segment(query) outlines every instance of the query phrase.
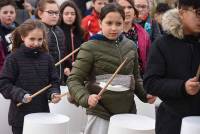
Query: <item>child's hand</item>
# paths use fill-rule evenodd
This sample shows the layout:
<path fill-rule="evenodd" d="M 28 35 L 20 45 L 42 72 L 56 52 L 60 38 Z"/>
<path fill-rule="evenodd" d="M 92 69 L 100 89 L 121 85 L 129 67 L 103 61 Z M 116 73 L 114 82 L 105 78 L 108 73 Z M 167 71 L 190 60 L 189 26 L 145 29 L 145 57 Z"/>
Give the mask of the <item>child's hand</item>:
<path fill-rule="evenodd" d="M 147 101 L 149 104 L 153 104 L 155 101 L 157 97 L 155 96 L 153 96 L 149 94 L 147 94 L 146 98 L 147 96 Z"/>
<path fill-rule="evenodd" d="M 61 99 L 61 98 L 60 94 L 53 93 L 51 96 L 51 102 L 55 104 L 56 103 L 58 103 Z"/>
<path fill-rule="evenodd" d="M 198 77 L 194 77 L 190 79 L 185 82 L 185 89 L 187 93 L 187 94 L 191 95 L 195 95 L 199 92 L 200 88 L 200 83 L 197 78 Z"/>
<path fill-rule="evenodd" d="M 22 102 L 24 103 L 28 103 L 32 101 L 32 98 L 30 94 L 25 94 L 23 99 Z"/>
<path fill-rule="evenodd" d="M 89 108 L 91 108 L 95 107 L 100 99 L 100 97 L 98 95 L 94 94 L 93 94 L 89 96 L 88 101 Z"/>

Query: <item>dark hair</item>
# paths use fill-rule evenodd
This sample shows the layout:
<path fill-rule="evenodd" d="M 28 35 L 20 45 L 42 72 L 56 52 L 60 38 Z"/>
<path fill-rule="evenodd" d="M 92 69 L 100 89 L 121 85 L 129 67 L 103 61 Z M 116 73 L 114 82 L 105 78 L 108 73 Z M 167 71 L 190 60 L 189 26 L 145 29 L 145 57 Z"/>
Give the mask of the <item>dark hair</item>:
<path fill-rule="evenodd" d="M 75 21 L 73 24 L 73 26 L 76 28 L 74 30 L 77 32 L 83 32 L 80 25 L 81 25 L 81 17 L 82 19 L 80 12 L 80 11 L 77 6 L 73 1 L 69 0 L 64 2 L 63 2 L 61 6 L 60 5 L 60 10 L 62 17 L 61 15 L 60 22 L 61 25 L 64 24 L 63 17 L 62 13 L 63 15 L 64 10 L 66 7 L 70 7 L 74 9 L 75 11 L 76 16 Z"/>
<path fill-rule="evenodd" d="M 16 9 L 16 5 L 14 1 L 12 0 L 0 0 L 0 9 L 5 6 L 11 5 L 12 6 Z"/>
<path fill-rule="evenodd" d="M 48 51 L 47 40 L 46 36 L 45 27 L 43 23 L 41 22 L 42 21 L 29 19 L 27 20 L 15 29 L 12 33 L 12 38 L 11 36 L 12 42 L 12 46 L 13 44 L 12 51 L 14 51 L 18 48 L 20 47 L 20 46 L 23 42 L 21 38 L 22 37 L 26 37 L 29 33 L 31 31 L 35 29 L 41 29 L 43 32 L 44 37 L 43 35 L 44 40 L 42 44 L 41 50 L 44 52 L 47 52 Z"/>
<path fill-rule="evenodd" d="M 157 7 L 156 8 L 155 13 L 159 13 L 157 14 L 161 13 L 160 14 L 164 13 L 171 8 L 169 6 L 167 3 L 158 3 Z"/>
<path fill-rule="evenodd" d="M 57 2 L 54 0 L 40 0 L 37 5 L 37 7 L 35 11 L 35 14 L 36 18 L 40 19 L 39 15 L 38 14 L 39 11 L 44 11 L 46 4 L 54 4 L 58 5 Z M 58 6 L 58 7 L 59 7 L 60 6 Z"/>
<path fill-rule="evenodd" d="M 118 12 L 121 16 L 123 19 L 124 21 L 125 19 L 125 14 L 123 9 L 119 4 L 115 3 L 111 3 L 106 5 L 101 9 L 100 16 L 99 17 L 101 21 L 103 20 L 108 13 L 113 12 Z"/>
<path fill-rule="evenodd" d="M 134 8 L 135 16 L 138 17 L 139 13 L 138 11 L 135 7 L 134 1 L 132 0 L 125 0 L 132 6 L 133 10 Z"/>
<path fill-rule="evenodd" d="M 199 9 L 200 7 L 200 0 L 178 0 L 178 8 L 181 9 L 179 8 L 184 8 L 191 7 L 195 9 Z"/>

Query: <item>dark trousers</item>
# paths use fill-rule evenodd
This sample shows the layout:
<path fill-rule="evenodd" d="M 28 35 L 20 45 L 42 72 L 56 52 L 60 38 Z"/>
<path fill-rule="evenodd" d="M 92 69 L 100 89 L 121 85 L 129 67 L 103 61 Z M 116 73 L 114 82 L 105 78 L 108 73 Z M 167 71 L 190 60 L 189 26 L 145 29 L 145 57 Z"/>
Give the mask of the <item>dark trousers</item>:
<path fill-rule="evenodd" d="M 12 126 L 12 130 L 13 134 L 22 134 L 23 130 L 23 127 L 18 127 Z"/>

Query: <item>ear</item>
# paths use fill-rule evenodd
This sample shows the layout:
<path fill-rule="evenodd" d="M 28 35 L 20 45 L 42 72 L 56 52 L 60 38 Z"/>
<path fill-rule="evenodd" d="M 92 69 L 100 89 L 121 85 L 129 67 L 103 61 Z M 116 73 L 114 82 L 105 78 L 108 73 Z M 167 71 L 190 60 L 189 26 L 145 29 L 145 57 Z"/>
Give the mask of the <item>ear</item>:
<path fill-rule="evenodd" d="M 39 10 L 38 11 L 38 16 L 41 20 L 43 12 Z"/>
<path fill-rule="evenodd" d="M 21 35 L 21 40 L 24 41 L 24 37 L 22 36 Z"/>

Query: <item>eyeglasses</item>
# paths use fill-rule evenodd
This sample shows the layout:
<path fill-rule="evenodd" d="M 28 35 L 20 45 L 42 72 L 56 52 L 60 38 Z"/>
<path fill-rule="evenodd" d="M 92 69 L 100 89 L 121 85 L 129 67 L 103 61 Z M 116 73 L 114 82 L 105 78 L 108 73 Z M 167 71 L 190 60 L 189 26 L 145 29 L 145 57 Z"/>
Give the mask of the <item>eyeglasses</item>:
<path fill-rule="evenodd" d="M 200 9 L 195 9 L 187 8 L 189 9 L 185 9 L 187 10 L 195 13 L 197 18 L 198 16 L 200 19 Z"/>
<path fill-rule="evenodd" d="M 43 12 L 47 12 L 49 16 L 55 16 L 53 15 L 58 16 L 60 15 L 60 12 L 58 11 L 54 11 L 48 10 L 50 11 L 45 11 Z"/>

